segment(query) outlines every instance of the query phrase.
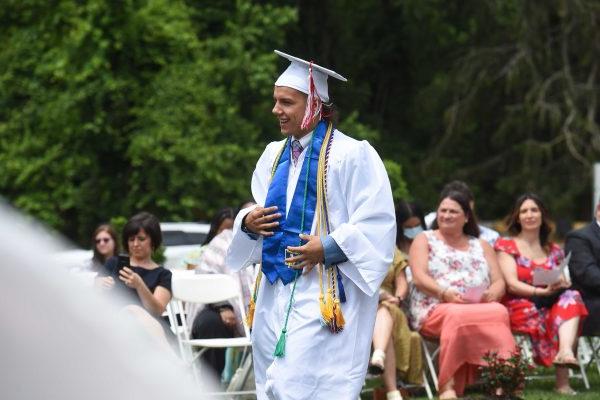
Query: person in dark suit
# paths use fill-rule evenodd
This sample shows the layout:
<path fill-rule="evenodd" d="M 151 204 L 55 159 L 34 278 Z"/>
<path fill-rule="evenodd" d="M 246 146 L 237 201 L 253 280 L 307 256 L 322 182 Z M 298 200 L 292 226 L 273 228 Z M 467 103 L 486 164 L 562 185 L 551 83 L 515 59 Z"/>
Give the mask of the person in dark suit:
<path fill-rule="evenodd" d="M 595 210 L 595 219 L 588 225 L 581 229 L 572 231 L 567 234 L 565 245 L 565 254 L 572 253 L 569 268 L 574 290 L 578 290 L 581 294 L 589 313 L 583 324 L 582 336 L 600 336 L 600 199 Z"/>

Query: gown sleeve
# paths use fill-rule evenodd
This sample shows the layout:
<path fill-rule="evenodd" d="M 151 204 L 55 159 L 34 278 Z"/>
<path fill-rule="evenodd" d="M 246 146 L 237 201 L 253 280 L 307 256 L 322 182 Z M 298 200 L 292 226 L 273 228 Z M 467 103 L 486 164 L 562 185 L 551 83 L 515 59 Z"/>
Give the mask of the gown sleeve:
<path fill-rule="evenodd" d="M 349 260 L 339 265 L 340 271 L 351 280 L 366 294 L 370 296 L 375 294 L 385 276 L 392 261 L 395 247 L 396 231 L 395 215 L 391 188 L 388 176 L 383 163 L 376 152 L 366 141 L 362 141 L 344 156 L 340 169 L 340 181 L 348 212 L 348 221 L 337 226 L 330 234 Z"/>

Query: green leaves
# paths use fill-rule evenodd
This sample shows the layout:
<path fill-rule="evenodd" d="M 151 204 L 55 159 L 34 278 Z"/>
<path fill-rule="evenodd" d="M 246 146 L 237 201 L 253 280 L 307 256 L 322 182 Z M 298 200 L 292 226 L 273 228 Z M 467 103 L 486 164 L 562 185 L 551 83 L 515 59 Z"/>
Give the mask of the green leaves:
<path fill-rule="evenodd" d="M 146 1 L 141 2 L 96 0 L 83 3 L 75 1 L 45 2 L 8 2 L 0 13 L 0 32 L 6 40 L 0 51 L 0 63 L 6 67 L 0 74 L 0 193 L 24 211 L 44 220 L 73 238 L 85 240 L 95 225 L 114 216 L 128 216 L 142 209 L 156 213 L 162 220 L 207 219 L 213 210 L 249 197 L 249 177 L 264 142 L 261 135 L 270 136 L 276 127 L 270 119 L 253 117 L 260 112 L 268 117 L 273 78 L 277 68 L 271 47 L 282 42 L 285 26 L 294 20 L 292 9 L 241 1 L 231 2 L 224 11 L 222 2 Z M 197 23 L 205 16 L 212 18 L 209 24 Z M 221 32 L 210 32 L 216 24 L 224 28 Z"/>

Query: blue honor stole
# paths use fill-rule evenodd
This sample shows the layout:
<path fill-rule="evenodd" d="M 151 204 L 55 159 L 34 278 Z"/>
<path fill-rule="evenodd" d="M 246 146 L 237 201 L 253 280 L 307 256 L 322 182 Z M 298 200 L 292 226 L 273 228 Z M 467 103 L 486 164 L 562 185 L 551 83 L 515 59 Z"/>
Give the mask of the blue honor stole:
<path fill-rule="evenodd" d="M 310 234 L 316 209 L 317 195 L 317 183 L 318 163 L 320 151 L 327 129 L 327 123 L 321 120 L 314 130 L 310 145 L 302 165 L 300 174 L 291 203 L 289 212 L 286 217 L 286 206 L 288 181 L 291 158 L 291 141 L 288 140 L 282 153 L 269 187 L 264 207 L 277 206 L 279 212 L 282 216 L 278 219 L 279 225 L 273 230 L 274 234 L 263 238 L 262 259 L 262 271 L 272 285 L 279 278 L 285 286 L 294 280 L 298 271 L 285 265 L 286 251 L 287 246 L 300 246 L 300 234 Z"/>

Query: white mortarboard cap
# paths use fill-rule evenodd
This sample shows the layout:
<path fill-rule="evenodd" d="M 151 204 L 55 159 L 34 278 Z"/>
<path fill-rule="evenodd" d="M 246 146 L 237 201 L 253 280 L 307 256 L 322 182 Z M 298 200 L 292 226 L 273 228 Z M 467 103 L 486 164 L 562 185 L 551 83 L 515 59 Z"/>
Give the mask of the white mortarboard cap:
<path fill-rule="evenodd" d="M 327 79 L 330 76 L 343 81 L 347 81 L 347 79 L 334 71 L 282 52 L 278 50 L 273 50 L 276 54 L 287 59 L 291 62 L 290 66 L 281 74 L 275 83 L 275 86 L 281 86 L 290 87 L 306 94 L 310 96 L 309 89 L 309 67 L 312 67 L 312 74 L 313 80 L 318 97 L 325 103 L 329 102 Z"/>

